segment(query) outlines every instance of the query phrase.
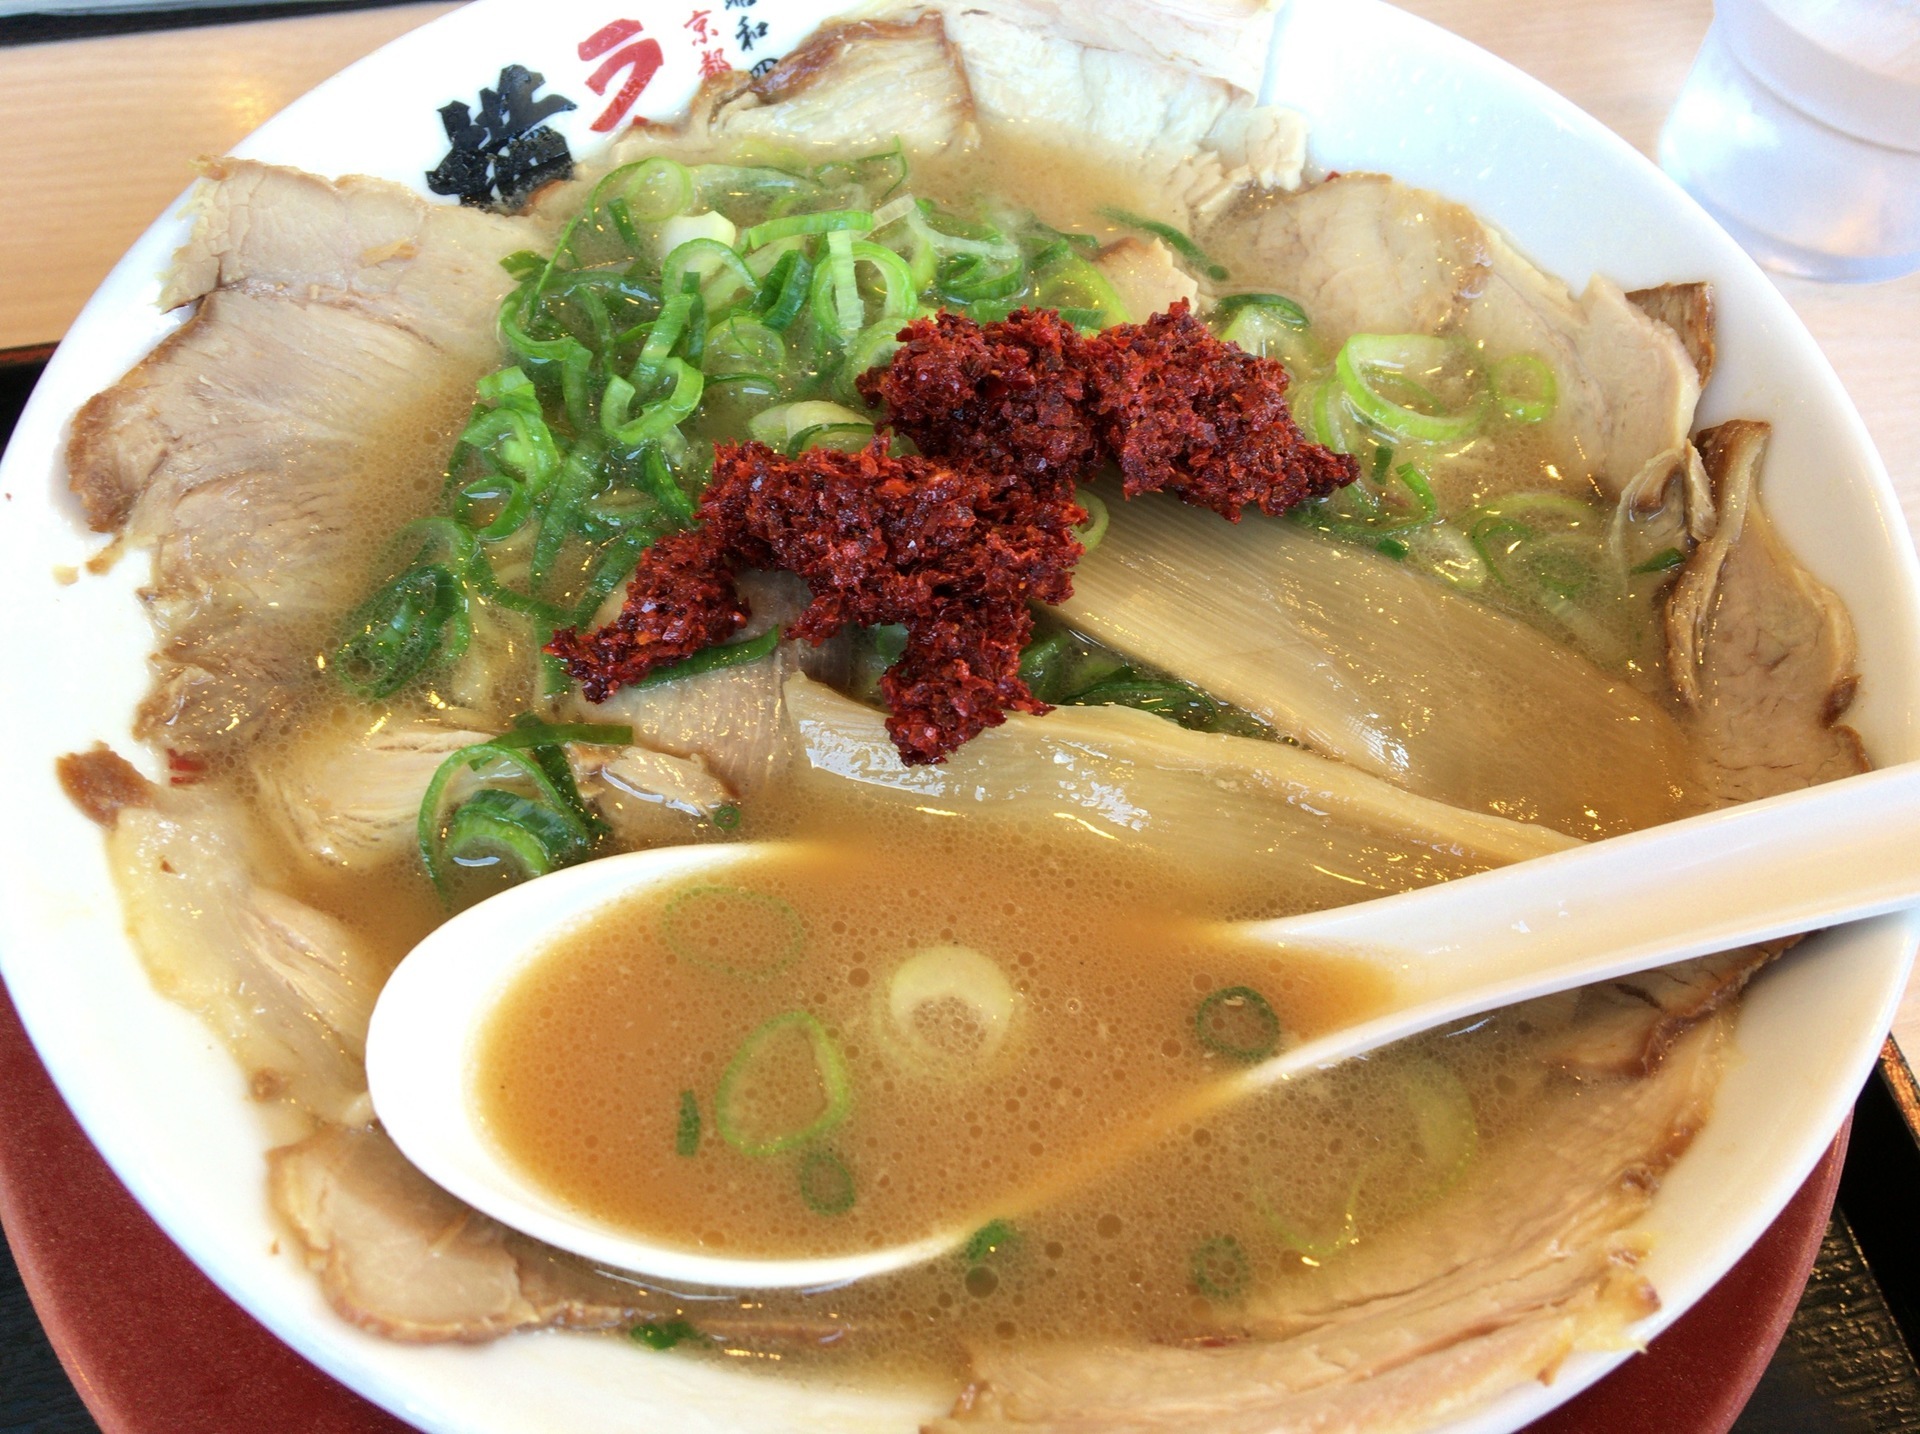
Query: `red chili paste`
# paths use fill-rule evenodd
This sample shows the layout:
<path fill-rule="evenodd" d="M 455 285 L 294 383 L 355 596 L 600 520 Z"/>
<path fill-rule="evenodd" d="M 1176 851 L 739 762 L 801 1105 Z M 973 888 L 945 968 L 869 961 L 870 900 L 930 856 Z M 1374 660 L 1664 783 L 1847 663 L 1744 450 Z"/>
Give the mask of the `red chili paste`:
<path fill-rule="evenodd" d="M 1285 407 L 1285 368 L 1215 339 L 1182 302 L 1148 322 L 1084 337 L 1049 311 L 1023 311 L 988 326 L 947 312 L 909 325 L 890 367 L 861 377 L 858 385 L 927 456 L 891 459 L 881 438 L 859 454 L 817 449 L 787 458 L 760 444 L 721 445 L 693 529 L 661 540 L 643 555 L 618 618 L 594 633 L 558 632 L 549 647 L 594 700 L 732 636 L 747 620 L 732 574 L 744 568 L 791 570 L 807 582 L 814 599 L 787 635 L 819 644 L 848 624 L 906 626 L 906 653 L 882 678 L 890 734 L 907 765 L 935 763 L 1012 710 L 1046 713 L 1017 675 L 1032 625 L 1030 603 L 1061 603 L 1071 596 L 1070 570 L 1084 551 L 1070 530 L 1087 516 L 1073 501 L 1074 485 L 1106 460 L 1119 464 L 1127 496 L 1163 490 L 1236 521 L 1249 503 L 1275 514 L 1353 480 L 1355 461 L 1305 441 Z"/>
<path fill-rule="evenodd" d="M 732 575 L 742 568 L 792 571 L 806 580 L 814 599 L 787 635 L 818 644 L 850 622 L 862 626 L 903 624 L 909 633 L 904 656 L 882 678 L 890 734 L 908 765 L 935 762 L 1012 711 L 1046 712 L 1018 678 L 1019 659 L 1033 629 L 1030 603 L 1060 603 L 1072 594 L 1068 573 L 1083 551 L 1070 530 L 1087 516 L 1071 499 L 1071 484 L 1043 493 L 1021 478 L 886 454 L 884 440 L 853 454 L 818 448 L 787 458 L 758 443 L 718 445 L 713 477 L 696 514 L 698 528 L 661 540 L 644 554 L 616 621 L 590 634 L 558 632 L 547 650 L 563 661 L 593 701 L 733 634 L 746 618 Z"/>
<path fill-rule="evenodd" d="M 857 380 L 863 396 L 886 407 L 892 423 L 928 454 L 1023 472 L 1037 482 L 1085 479 L 1102 459 L 1119 464 L 1127 497 L 1164 490 L 1236 522 L 1250 503 L 1276 515 L 1356 479 L 1356 462 L 1305 440 L 1284 402 L 1289 378 L 1283 366 L 1216 339 L 1183 300 L 1143 325 L 1121 325 L 1084 337 L 1050 312 L 1018 311 L 1007 322 L 982 326 L 949 312 L 911 324 L 891 364 Z"/>

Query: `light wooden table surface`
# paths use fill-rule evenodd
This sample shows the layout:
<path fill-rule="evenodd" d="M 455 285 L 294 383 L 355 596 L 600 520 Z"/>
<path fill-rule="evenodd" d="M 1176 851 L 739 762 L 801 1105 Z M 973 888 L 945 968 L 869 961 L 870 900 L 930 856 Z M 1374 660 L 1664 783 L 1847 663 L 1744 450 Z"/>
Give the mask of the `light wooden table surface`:
<path fill-rule="evenodd" d="M 413 4 L 345 13 L 0 49 L 0 129 L 13 143 L 19 200 L 0 229 L 0 351 L 53 343 L 125 247 L 188 184 L 195 156 L 220 152 L 314 84 L 385 41 L 454 7 L 447 4 Z M 1564 93 L 1648 154 L 1710 20 L 1711 0 L 1401 0 L 1406 7 L 1488 48 Z M 1892 473 L 1911 525 L 1920 528 L 1920 275 L 1875 287 L 1829 286 L 1782 278 L 1780 286 L 1821 344 L 1856 400 Z M 1920 988 L 1910 992 L 1896 1028 L 1907 1050 L 1920 1054 Z"/>

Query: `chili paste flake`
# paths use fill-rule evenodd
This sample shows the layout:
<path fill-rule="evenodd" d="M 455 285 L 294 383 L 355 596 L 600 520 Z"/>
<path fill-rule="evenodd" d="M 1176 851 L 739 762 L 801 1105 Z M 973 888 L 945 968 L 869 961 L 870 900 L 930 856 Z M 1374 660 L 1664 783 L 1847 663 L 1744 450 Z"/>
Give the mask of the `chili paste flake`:
<path fill-rule="evenodd" d="M 1014 709 L 1039 714 L 1052 709 L 1032 696 L 1017 674 L 1021 654 L 1032 632 L 1031 604 L 1064 602 L 1071 594 L 1069 571 L 1084 551 L 1071 530 L 1087 517 L 1064 485 L 1034 485 L 1020 476 L 886 454 L 884 439 L 857 453 L 818 448 L 788 458 L 759 443 L 717 446 L 713 478 L 700 503 L 695 529 L 663 539 L 643 555 L 619 617 L 592 634 L 559 631 L 549 647 L 594 700 L 734 634 L 747 618 L 732 575 L 743 568 L 791 570 L 806 581 L 814 599 L 787 634 L 818 645 L 848 625 L 904 625 L 908 635 L 904 655 L 882 678 L 890 735 L 908 765 L 936 762 Z"/>
<path fill-rule="evenodd" d="M 1126 497 L 1162 490 L 1237 522 L 1249 504 L 1273 515 L 1328 494 L 1359 476 L 1356 461 L 1307 441 L 1284 402 L 1289 379 L 1283 365 L 1218 340 L 1182 301 L 1141 325 L 1122 325 L 1085 337 L 1050 312 L 1017 311 L 1005 322 L 982 326 L 950 312 L 910 325 L 891 364 L 857 381 L 868 401 L 884 403 L 895 426 L 928 454 L 1024 472 L 1034 481 L 1069 482 L 1088 477 L 1102 460 L 1120 466 Z"/>

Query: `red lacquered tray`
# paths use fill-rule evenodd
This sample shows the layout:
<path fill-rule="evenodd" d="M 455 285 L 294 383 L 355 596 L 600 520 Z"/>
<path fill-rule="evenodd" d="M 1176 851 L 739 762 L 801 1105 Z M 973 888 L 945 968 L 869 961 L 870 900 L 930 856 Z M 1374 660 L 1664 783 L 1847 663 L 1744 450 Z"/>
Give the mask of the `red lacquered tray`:
<path fill-rule="evenodd" d="M 92 1147 L 61 1101 L 0 989 L 0 1216 L 22 1276 L 57 1353 L 104 1434 L 246 1434 L 297 1427 L 305 1434 L 400 1434 L 410 1427 L 341 1386 L 282 1344 L 212 1285 L 140 1209 Z M 1638 1358 L 1529 1430 L 1527 1434 L 1725 1434 L 1748 1399 L 1786 1328 L 1820 1247 L 1835 1195 L 1847 1138 L 1844 1129 L 1806 1184 L 1762 1239 L 1713 1291 Z"/>

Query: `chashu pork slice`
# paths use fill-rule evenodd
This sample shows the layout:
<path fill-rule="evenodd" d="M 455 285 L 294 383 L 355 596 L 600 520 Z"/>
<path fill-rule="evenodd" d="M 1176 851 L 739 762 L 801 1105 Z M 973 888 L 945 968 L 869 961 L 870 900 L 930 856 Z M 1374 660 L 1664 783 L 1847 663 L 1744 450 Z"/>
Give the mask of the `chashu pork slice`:
<path fill-rule="evenodd" d="M 102 746 L 60 760 L 61 784 L 83 811 L 106 829 L 108 857 L 129 932 L 156 991 L 199 1015 L 233 1052 L 256 1100 L 285 1102 L 346 1126 L 371 1118 L 362 1060 L 371 1012 L 389 966 L 348 925 L 263 881 L 256 869 L 260 842 L 245 813 L 229 798 L 204 786 L 155 787 L 112 751 Z"/>
<path fill-rule="evenodd" d="M 1250 62 L 1263 66 L 1272 30 L 1272 7 L 1246 4 L 1120 5 L 1113 16 L 1041 0 L 968 0 L 943 6 L 947 31 L 961 53 L 981 126 L 1005 139 L 1058 144 L 1070 135 L 1075 154 L 1127 203 L 1184 228 L 1199 227 L 1245 192 L 1297 187 L 1305 160 L 1305 122 L 1297 113 L 1255 103 L 1258 73 L 1248 73 Z M 1167 63 L 1152 36 L 1164 26 L 1184 35 L 1200 65 Z M 1081 16 L 1078 22 L 1056 23 L 1070 10 Z"/>
<path fill-rule="evenodd" d="M 1460 204 L 1380 175 L 1347 173 L 1291 193 L 1261 193 L 1235 206 L 1202 235 L 1211 253 L 1235 270 L 1252 274 L 1301 303 L 1330 353 L 1356 332 L 1443 334 L 1481 345 L 1492 360 L 1529 353 L 1549 363 L 1558 380 L 1559 400 L 1540 437 L 1566 480 L 1591 479 L 1608 497 L 1658 490 L 1689 462 L 1687 442 L 1700 390 L 1700 371 L 1678 332 L 1634 303 L 1612 281 L 1596 276 L 1578 298 L 1516 251 L 1499 233 Z"/>
<path fill-rule="evenodd" d="M 1139 208 L 1186 228 L 1219 212 L 1248 189 L 1297 186 L 1305 157 L 1305 122 L 1293 112 L 1258 105 L 1254 99 L 1275 9 L 1263 0 L 1189 0 L 1167 5 L 1129 0 L 1090 22 L 1080 9 L 1046 0 L 969 0 L 935 5 L 886 3 L 867 7 L 862 17 L 823 29 L 764 76 L 723 75 L 707 82 L 680 128 L 650 125 L 615 149 L 618 163 L 658 150 L 664 139 L 721 154 L 772 157 L 886 149 L 897 140 L 914 156 L 966 153 L 986 130 L 1005 142 L 1058 146 L 1068 135 L 1107 191 L 1101 198 Z M 1015 196 L 1056 211 L 1064 196 L 1048 192 Z"/>
<path fill-rule="evenodd" d="M 484 1341 L 518 1329 L 553 1326 L 595 1330 L 628 1325 L 659 1311 L 661 1302 L 636 1286 L 597 1275 L 578 1261 L 519 1236 L 439 1189 L 409 1163 L 382 1130 L 329 1128 L 269 1154 L 271 1202 L 291 1226 L 330 1303 L 345 1320 L 391 1338 L 411 1342 Z"/>
<path fill-rule="evenodd" d="M 646 125 L 615 147 L 613 161 L 623 164 L 671 143 L 678 154 L 688 147 L 750 158 L 777 158 L 796 152 L 843 158 L 849 150 L 886 149 L 897 139 L 910 154 L 925 156 L 976 142 L 973 99 L 964 68 L 937 13 L 900 18 L 861 19 L 823 28 L 762 77 L 728 71 L 709 80 L 695 97 L 681 126 Z"/>
<path fill-rule="evenodd" d="M 1335 1430 L 1395 1434 L 1429 1428 L 1526 1379 L 1548 1379 L 1575 1349 L 1618 1348 L 1630 1323 L 1658 1307 L 1657 1298 L 1636 1270 L 1641 1245 L 1626 1230 L 1648 1205 L 1661 1175 L 1684 1150 L 1709 1114 L 1725 1021 L 1707 1020 L 1676 1043 L 1656 1074 L 1644 1079 L 1557 1081 L 1541 1093 L 1528 1135 L 1515 1141 L 1510 1159 L 1484 1158 L 1466 1183 L 1418 1219 L 1263 1288 L 1241 1313 L 1241 1327 L 1210 1347 L 984 1346 L 974 1354 L 974 1378 L 949 1417 L 929 1426 L 930 1434 L 992 1429 L 1129 1434 L 1204 1428 L 1212 1434 L 1320 1434 Z M 1645 1026 L 1654 1014 L 1644 1008 L 1609 1019 Z"/>
<path fill-rule="evenodd" d="M 1707 755 L 1702 777 L 1715 800 L 1724 804 L 1752 800 L 1862 772 L 1869 766 L 1858 735 L 1842 721 L 1858 686 L 1852 620 L 1835 594 L 1802 567 L 1771 527 L 1757 492 L 1771 430 L 1767 424 L 1737 419 L 1702 433 L 1698 446 L 1712 486 L 1717 523 L 1711 536 L 1692 550 L 1667 603 L 1668 674 L 1688 710 L 1688 720 Z"/>
<path fill-rule="evenodd" d="M 197 304 L 192 317 L 119 383 L 91 400 L 77 416 L 68 452 L 70 481 L 94 527 L 153 550 L 149 611 L 158 631 L 157 681 L 143 708 L 141 733 L 185 754 L 207 754 L 266 729 L 315 675 L 344 615 L 367 588 L 383 537 L 432 505 L 443 460 L 479 377 L 499 363 L 494 315 L 511 282 L 499 259 L 542 240 L 534 223 L 424 202 L 401 187 L 362 178 L 333 182 L 248 161 L 210 163 L 195 202 L 195 226 L 163 294 L 169 305 Z"/>

